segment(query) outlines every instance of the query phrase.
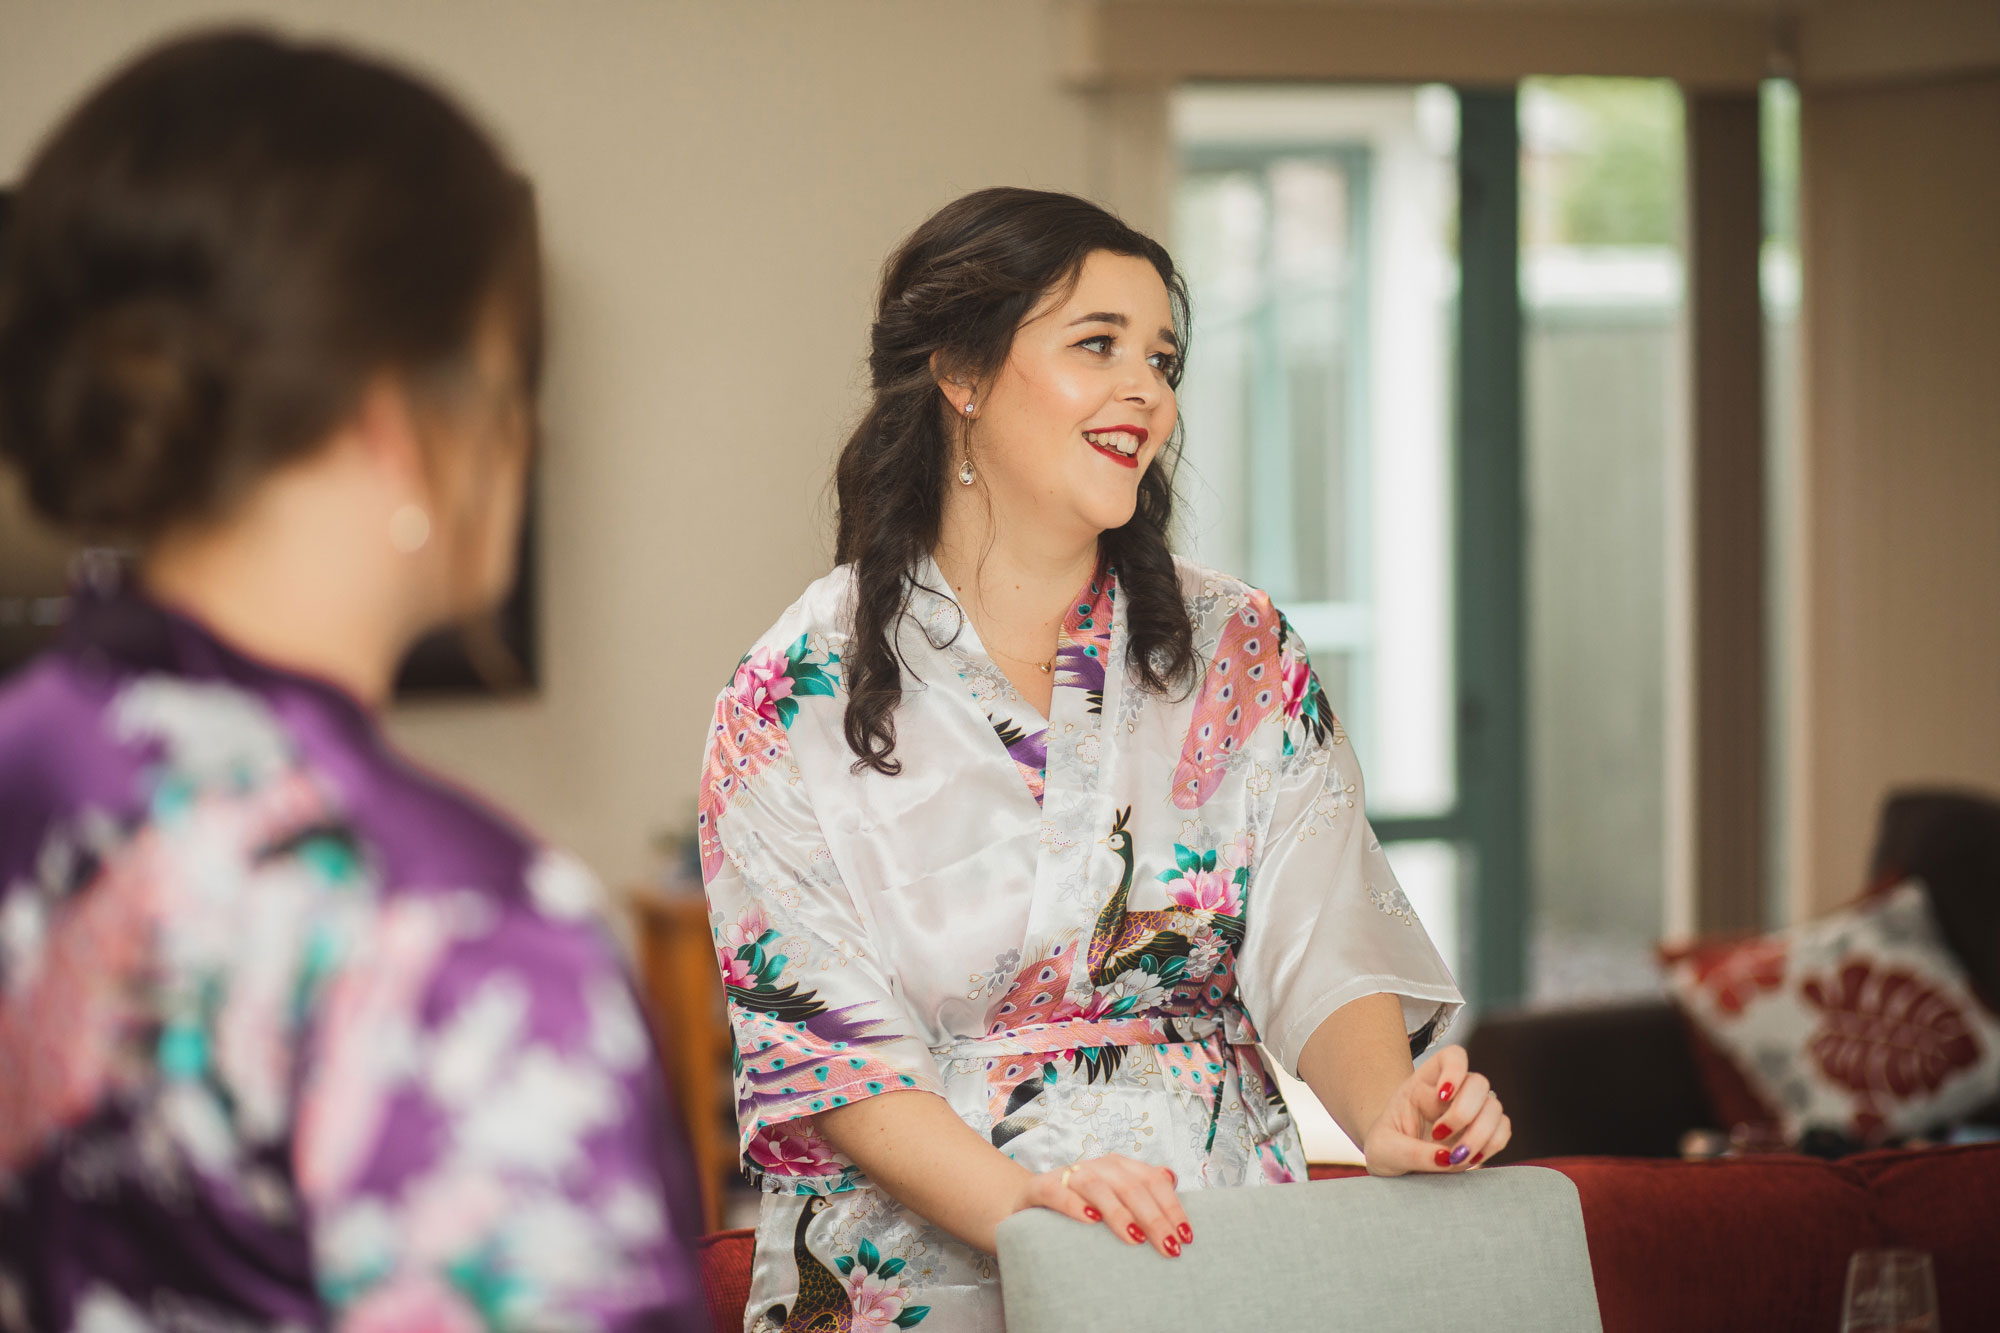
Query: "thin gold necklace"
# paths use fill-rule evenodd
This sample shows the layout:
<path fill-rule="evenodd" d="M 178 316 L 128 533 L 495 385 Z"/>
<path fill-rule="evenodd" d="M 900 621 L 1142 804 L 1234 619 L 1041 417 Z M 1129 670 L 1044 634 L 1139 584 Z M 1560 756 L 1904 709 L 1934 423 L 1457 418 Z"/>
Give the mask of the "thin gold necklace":
<path fill-rule="evenodd" d="M 1044 675 L 1051 674 L 1054 660 L 1056 654 L 1052 653 L 1046 660 L 1030 659 L 1022 658 L 1005 652 L 990 643 L 985 643 L 982 635 L 982 642 L 989 652 L 1005 658 L 1018 664 L 1032 666 Z M 971 616 L 957 596 L 954 589 L 951 599 L 961 615 L 970 623 Z M 947 575 L 946 582 L 949 587 L 950 581 Z"/>
<path fill-rule="evenodd" d="M 1045 661 L 1020 658 L 989 646 L 990 650 L 1019 664 L 1032 666 L 1044 674 L 1051 674 L 1054 655 Z"/>

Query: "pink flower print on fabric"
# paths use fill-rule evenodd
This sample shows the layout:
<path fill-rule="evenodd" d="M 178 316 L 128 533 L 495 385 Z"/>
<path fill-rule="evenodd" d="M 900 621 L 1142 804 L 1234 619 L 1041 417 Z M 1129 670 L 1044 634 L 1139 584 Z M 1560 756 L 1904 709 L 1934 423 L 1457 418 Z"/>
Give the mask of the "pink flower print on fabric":
<path fill-rule="evenodd" d="M 1192 910 L 1209 911 L 1226 916 L 1240 915 L 1242 910 L 1241 894 L 1233 879 L 1233 872 L 1219 868 L 1212 871 L 1196 871 L 1168 881 L 1168 892 L 1172 903 Z"/>
<path fill-rule="evenodd" d="M 777 707 L 778 701 L 790 697 L 794 689 L 790 674 L 792 663 L 785 652 L 769 648 L 754 650 L 739 667 L 732 681 L 732 691 L 738 703 L 764 720 L 767 724 L 782 725 L 783 719 Z"/>
<path fill-rule="evenodd" d="M 745 1154 L 762 1168 L 778 1173 L 799 1176 L 837 1175 L 842 1169 L 833 1152 L 809 1127 L 796 1121 L 784 1125 L 760 1129 L 750 1138 Z"/>
<path fill-rule="evenodd" d="M 726 947 L 718 950 L 719 963 L 725 985 L 740 988 L 753 988 L 756 983 L 756 976 L 746 961 L 738 957 L 734 949 Z"/>
<path fill-rule="evenodd" d="M 1289 723 L 1297 719 L 1307 696 L 1311 672 L 1309 661 L 1304 655 L 1286 651 L 1281 655 L 1282 711 L 1285 721 Z"/>
<path fill-rule="evenodd" d="M 0 1094 L 0 1171 L 15 1167 L 50 1136 L 88 1116 L 117 1087 L 139 1083 L 145 1062 L 141 1050 L 147 1015 L 139 1002 L 141 973 L 148 967 L 169 868 L 156 832 L 148 829 L 110 861 L 101 877 L 58 910 L 38 958 L 24 969 L 25 988 L 0 1010 Z"/>
<path fill-rule="evenodd" d="M 1254 859 L 1255 838 L 1253 834 L 1245 832 L 1218 849 L 1218 870 L 1233 875 L 1237 869 L 1251 866 Z"/>
<path fill-rule="evenodd" d="M 422 1000 L 451 935 L 444 904 L 413 898 L 391 901 L 382 911 L 372 938 L 332 985 L 324 1010 L 320 1051 L 302 1101 L 294 1148 L 294 1172 L 307 1199 L 318 1201 L 346 1192 L 368 1164 L 392 1098 L 401 1091 L 405 1074 L 392 1068 L 385 1052 L 396 1049 L 396 1033 L 410 1031 L 418 1022 Z"/>
<path fill-rule="evenodd" d="M 513 1201 L 499 1179 L 490 1172 L 460 1168 L 417 1179 L 406 1189 L 403 1232 L 406 1247 L 401 1257 L 406 1268 L 443 1270 L 479 1247 L 501 1228 Z"/>
<path fill-rule="evenodd" d="M 897 1318 L 902 1315 L 908 1298 L 908 1290 L 892 1279 L 858 1266 L 847 1279 L 851 1304 L 853 1330 L 857 1333 L 867 1330 L 874 1333 L 895 1327 Z"/>
<path fill-rule="evenodd" d="M 768 915 L 761 903 L 751 902 L 734 923 L 723 928 L 724 941 L 731 950 L 756 942 L 772 927 Z"/>
<path fill-rule="evenodd" d="M 452 1286 L 427 1273 L 395 1277 L 369 1290 L 344 1313 L 341 1323 L 342 1333 L 483 1333 L 485 1325 L 480 1316 Z"/>

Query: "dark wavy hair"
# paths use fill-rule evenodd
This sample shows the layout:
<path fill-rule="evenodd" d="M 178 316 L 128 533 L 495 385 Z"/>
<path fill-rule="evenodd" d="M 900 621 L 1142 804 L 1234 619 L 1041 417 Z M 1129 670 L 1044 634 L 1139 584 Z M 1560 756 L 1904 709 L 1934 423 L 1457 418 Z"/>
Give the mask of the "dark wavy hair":
<path fill-rule="evenodd" d="M 20 187 L 0 254 L 0 455 L 19 466 L 31 504 L 51 522 L 77 530 L 149 538 L 174 524 L 214 516 L 261 476 L 312 449 L 357 402 L 370 376 L 386 368 L 406 374 L 415 390 L 442 393 L 468 364 L 478 322 L 497 305 L 509 320 L 532 394 L 540 365 L 541 279 L 532 190 L 472 119 L 426 82 L 371 58 L 236 28 L 177 39 L 140 56 L 93 92 L 41 146 Z"/>
<path fill-rule="evenodd" d="M 939 374 L 985 379 L 1005 363 L 1017 331 L 1051 295 L 1072 288 L 1090 254 L 1104 252 L 1148 260 L 1166 284 L 1180 345 L 1188 346 L 1189 304 L 1185 285 L 1165 248 L 1102 208 L 1075 195 L 1015 188 L 991 188 L 964 196 L 935 213 L 902 244 L 885 265 L 869 352 L 873 400 L 837 460 L 837 562 L 853 564 L 856 588 L 852 636 L 843 662 L 850 695 L 844 733 L 861 769 L 896 775 L 894 711 L 902 697 L 902 664 L 893 636 L 913 587 L 912 571 L 937 544 L 960 420 L 939 388 Z M 1100 537 L 1100 560 L 1117 569 L 1133 674 L 1142 687 L 1163 693 L 1190 678 L 1194 668 L 1192 629 L 1169 544 L 1173 502 L 1172 461 L 1178 457 L 1178 430 L 1140 481 L 1136 512 L 1126 524 Z"/>

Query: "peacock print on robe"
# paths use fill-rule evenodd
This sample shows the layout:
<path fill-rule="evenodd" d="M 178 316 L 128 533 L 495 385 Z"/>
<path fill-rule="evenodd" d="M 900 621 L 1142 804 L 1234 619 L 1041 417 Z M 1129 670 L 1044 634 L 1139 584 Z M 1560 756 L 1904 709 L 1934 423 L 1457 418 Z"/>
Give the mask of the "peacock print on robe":
<path fill-rule="evenodd" d="M 736 1088 L 742 1160 L 764 1190 L 746 1329 L 1001 1328 L 995 1264 L 891 1200 L 817 1133 L 818 1113 L 881 1094 L 937 1095 L 998 1150 L 1038 1172 L 1114 1151 L 1172 1168 L 1185 1188 L 1285 1182 L 1305 1174 L 1297 1133 L 1265 1059 L 1293 1070 L 1306 1039 L 1335 1008 L 1371 992 L 1399 995 L 1411 1034 L 1436 1034 L 1460 1004 L 1456 987 L 1400 890 L 1362 811 L 1360 771 L 1295 633 L 1261 591 L 1187 563 L 1180 568 L 1202 670 L 1192 689 L 1152 695 L 1130 679 L 1115 570 L 1103 569 L 1078 593 L 1061 631 L 1047 717 L 1021 697 L 985 650 L 933 561 L 916 568 L 898 634 L 906 691 L 895 717 L 899 776 L 852 770 L 841 675 L 853 581 L 844 566 L 814 584 L 746 656 L 716 704 L 701 793 L 701 842 L 713 927 L 737 1051 Z"/>

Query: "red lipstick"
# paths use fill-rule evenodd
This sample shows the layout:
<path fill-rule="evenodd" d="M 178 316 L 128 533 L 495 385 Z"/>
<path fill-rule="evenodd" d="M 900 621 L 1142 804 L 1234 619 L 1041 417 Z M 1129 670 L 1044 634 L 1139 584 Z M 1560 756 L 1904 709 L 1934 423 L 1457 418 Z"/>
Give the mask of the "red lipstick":
<path fill-rule="evenodd" d="M 1149 437 L 1149 432 L 1144 428 L 1132 425 L 1120 425 L 1112 427 L 1086 431 L 1087 435 L 1102 435 L 1118 432 L 1130 435 L 1135 441 L 1134 453 L 1129 456 L 1105 445 L 1086 440 L 1095 449 L 1106 457 L 1128 468 L 1138 468 L 1138 450 L 1142 448 Z"/>

